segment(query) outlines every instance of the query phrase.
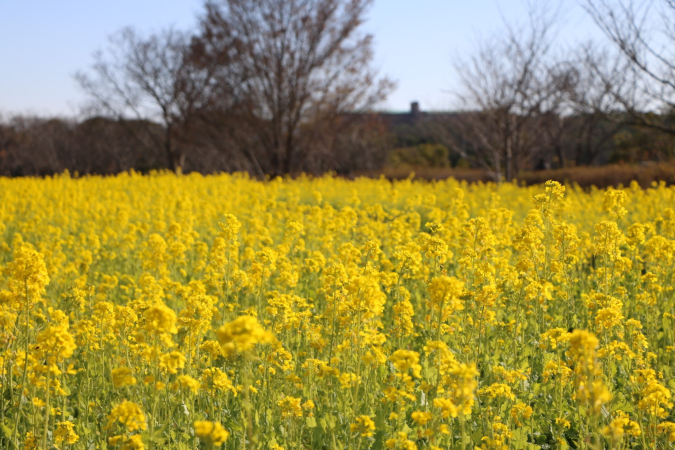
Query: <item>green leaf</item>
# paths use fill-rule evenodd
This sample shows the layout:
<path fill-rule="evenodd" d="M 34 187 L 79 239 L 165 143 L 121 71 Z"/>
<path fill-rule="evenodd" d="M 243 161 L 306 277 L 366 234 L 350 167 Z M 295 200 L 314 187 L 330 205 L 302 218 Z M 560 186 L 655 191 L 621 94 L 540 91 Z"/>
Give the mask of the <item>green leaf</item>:
<path fill-rule="evenodd" d="M 6 424 L 4 423 L 0 423 L 0 437 L 4 438 L 5 443 L 7 449 L 14 449 L 16 448 L 15 444 L 11 441 L 11 437 L 13 432 L 11 428 Z"/>
<path fill-rule="evenodd" d="M 510 441 L 510 447 L 521 450 L 533 449 L 538 449 L 541 447 L 528 442 L 528 434 L 526 428 L 521 428 L 514 431 Z"/>
<path fill-rule="evenodd" d="M 163 436 L 166 431 L 171 423 L 170 419 L 160 428 L 155 430 L 154 431 L 151 437 L 150 435 L 150 439 L 154 442 L 163 444 L 166 440 Z"/>
<path fill-rule="evenodd" d="M 5 423 L 0 423 L 0 437 L 4 437 L 8 440 L 11 438 L 12 434 L 12 428 Z"/>
<path fill-rule="evenodd" d="M 383 431 L 377 431 L 374 437 L 374 443 L 372 447 L 371 446 L 371 450 L 380 450 L 384 449 L 384 443 L 386 440 L 386 433 Z"/>

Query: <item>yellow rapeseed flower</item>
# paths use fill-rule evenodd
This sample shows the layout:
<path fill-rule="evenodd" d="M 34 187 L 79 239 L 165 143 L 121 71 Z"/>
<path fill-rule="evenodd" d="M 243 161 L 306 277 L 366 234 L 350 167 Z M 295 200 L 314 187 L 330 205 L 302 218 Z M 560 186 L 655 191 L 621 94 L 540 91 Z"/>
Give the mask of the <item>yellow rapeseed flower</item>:
<path fill-rule="evenodd" d="M 124 426 L 128 432 L 132 432 L 147 429 L 147 422 L 146 417 L 143 412 L 141 406 L 135 403 L 126 400 L 113 408 L 111 412 L 108 416 L 108 423 L 106 428 L 110 429 L 114 424 L 118 422 Z"/>
<path fill-rule="evenodd" d="M 230 434 L 220 423 L 208 421 L 195 421 L 193 424 L 195 430 L 195 434 L 201 441 L 214 446 L 221 446 L 228 438 Z"/>
<path fill-rule="evenodd" d="M 373 434 L 376 428 L 374 423 L 370 417 L 366 415 L 361 415 L 356 418 L 354 423 L 350 424 L 350 431 L 353 433 L 358 433 L 362 437 L 371 437 Z"/>
<path fill-rule="evenodd" d="M 255 317 L 247 316 L 241 316 L 236 319 L 222 326 L 215 332 L 224 352 L 229 355 L 239 352 L 245 352 L 251 350 L 255 345 L 268 343 L 272 342 L 273 335 L 267 331 L 260 325 Z"/>

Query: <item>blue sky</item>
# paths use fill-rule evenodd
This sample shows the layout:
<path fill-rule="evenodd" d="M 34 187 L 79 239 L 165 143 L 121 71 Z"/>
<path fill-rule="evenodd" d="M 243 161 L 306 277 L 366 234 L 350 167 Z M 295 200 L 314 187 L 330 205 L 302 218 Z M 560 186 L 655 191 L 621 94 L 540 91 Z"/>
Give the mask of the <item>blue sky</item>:
<path fill-rule="evenodd" d="M 169 25 L 186 30 L 195 24 L 197 15 L 201 13 L 202 0 L 117 0 L 113 2 L 89 0 L 0 0 L 0 112 L 12 113 L 76 115 L 84 99 L 72 77 L 75 71 L 85 69 L 91 64 L 93 52 L 104 47 L 108 35 L 125 26 L 131 25 L 143 31 L 154 31 Z M 381 108 L 391 110 L 407 110 L 412 100 L 420 101 L 423 109 L 452 109 L 454 99 L 450 92 L 457 88 L 452 59 L 469 53 L 479 39 L 490 35 L 501 28 L 502 16 L 510 20 L 525 20 L 524 0 L 376 0 L 365 28 L 376 36 L 375 65 L 380 71 L 398 82 L 398 88 Z M 560 31 L 557 35 L 562 44 L 599 36 L 598 32 L 575 0 L 562 0 Z"/>

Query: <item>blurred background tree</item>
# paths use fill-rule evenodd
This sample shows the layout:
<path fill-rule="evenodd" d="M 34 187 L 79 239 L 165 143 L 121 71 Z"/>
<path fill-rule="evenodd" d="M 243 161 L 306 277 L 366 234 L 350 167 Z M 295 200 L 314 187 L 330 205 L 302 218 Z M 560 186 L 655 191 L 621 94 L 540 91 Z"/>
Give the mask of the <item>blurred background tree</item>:
<path fill-rule="evenodd" d="M 81 119 L 19 116 L 0 118 L 0 175 L 45 175 L 63 171 L 110 174 L 132 169 L 146 171 L 161 169 L 202 172 L 245 171 L 258 178 L 302 173 L 375 174 L 392 167 L 400 171 L 426 167 L 446 176 L 458 168 L 475 170 L 479 177 L 496 181 L 520 179 L 536 170 L 568 171 L 578 167 L 617 163 L 670 162 L 675 155 L 675 3 L 671 0 L 584 0 L 585 9 L 607 38 L 605 44 L 589 41 L 569 48 L 557 39 L 561 1 L 529 2 L 525 22 L 507 22 L 453 64 L 460 80 L 454 93 L 462 108 L 456 111 L 424 112 L 416 101 L 407 112 L 377 111 L 396 84 L 374 68 L 373 35 L 363 29 L 372 0 L 207 0 L 194 29 L 183 31 L 169 28 L 148 34 L 127 27 L 110 36 L 109 46 L 94 55 L 92 67 L 76 74 L 76 79 L 89 100 Z"/>

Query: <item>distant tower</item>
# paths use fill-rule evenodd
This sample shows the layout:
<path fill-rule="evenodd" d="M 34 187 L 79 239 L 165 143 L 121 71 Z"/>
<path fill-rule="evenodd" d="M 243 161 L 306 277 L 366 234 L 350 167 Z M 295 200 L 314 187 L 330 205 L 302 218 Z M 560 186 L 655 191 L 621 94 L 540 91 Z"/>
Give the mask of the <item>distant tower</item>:
<path fill-rule="evenodd" d="M 410 112 L 413 117 L 414 118 L 418 118 L 420 115 L 420 109 L 419 102 L 415 101 L 411 103 L 411 108 Z"/>

